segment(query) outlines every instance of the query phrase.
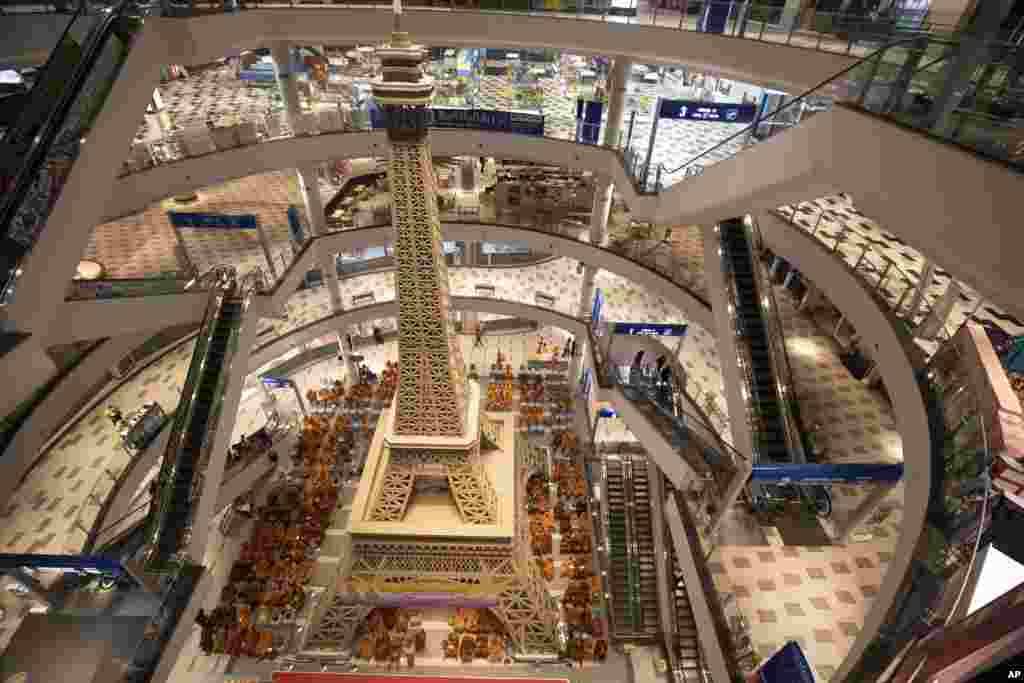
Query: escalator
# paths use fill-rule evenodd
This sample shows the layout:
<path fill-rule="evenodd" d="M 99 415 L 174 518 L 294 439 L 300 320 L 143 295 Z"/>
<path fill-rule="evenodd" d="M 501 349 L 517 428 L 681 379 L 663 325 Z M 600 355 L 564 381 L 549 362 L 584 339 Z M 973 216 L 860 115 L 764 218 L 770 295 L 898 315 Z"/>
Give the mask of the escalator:
<path fill-rule="evenodd" d="M 760 267 L 755 258 L 744 221 L 739 218 L 725 221 L 719 224 L 723 257 L 734 282 L 735 300 L 735 320 L 741 343 L 747 348 L 750 364 L 748 377 L 755 451 L 759 460 L 773 462 L 790 462 L 791 456 L 786 437 L 786 425 L 779 393 L 777 376 L 770 344 L 768 324 L 758 291 L 756 268 Z"/>
<path fill-rule="evenodd" d="M 606 493 L 605 498 L 607 523 L 609 542 L 610 577 L 613 626 L 616 636 L 623 632 L 633 633 L 638 616 L 635 604 L 632 599 L 632 578 L 630 574 L 633 564 L 631 556 L 627 531 L 624 468 L 622 461 L 617 458 L 608 458 L 605 462 L 605 473 Z"/>
<path fill-rule="evenodd" d="M 183 538 L 191 520 L 199 470 L 205 465 L 204 447 L 215 431 L 220 403 L 225 388 L 230 359 L 233 354 L 246 303 L 232 277 L 212 292 L 207 314 L 192 360 L 159 477 L 158 497 L 150 511 L 150 540 L 152 547 L 147 562 L 147 570 L 157 571 L 166 566 L 183 544 Z"/>
<path fill-rule="evenodd" d="M 70 170 L 78 156 L 79 147 L 104 103 L 129 51 L 133 34 L 142 25 L 137 14 L 138 6 L 123 3 L 114 8 L 95 10 L 83 6 L 69 22 L 31 90 L 2 107 L 5 125 L 0 149 L 0 279 L 5 298 L 9 297 L 17 267 L 42 231 Z"/>
<path fill-rule="evenodd" d="M 637 584 L 636 591 L 640 604 L 640 633 L 655 635 L 659 630 L 657 584 L 657 576 L 655 566 L 655 549 L 652 531 L 650 487 L 646 462 L 641 458 L 631 455 L 629 463 L 631 485 L 630 490 L 633 516 L 634 546 L 635 561 L 637 569 Z"/>
<path fill-rule="evenodd" d="M 611 597 L 614 635 L 620 641 L 640 642 L 653 639 L 659 631 L 658 603 L 654 545 L 651 527 L 651 510 L 646 463 L 639 457 L 635 462 L 632 455 L 616 455 L 605 459 L 606 507 L 609 543 Z"/>
<path fill-rule="evenodd" d="M 671 573 L 675 628 L 674 629 L 674 643 L 678 670 L 682 673 L 682 682 L 701 681 L 701 656 L 696 623 L 687 593 L 683 576 L 669 532 L 666 528 L 666 545 L 669 557 L 669 568 Z"/>

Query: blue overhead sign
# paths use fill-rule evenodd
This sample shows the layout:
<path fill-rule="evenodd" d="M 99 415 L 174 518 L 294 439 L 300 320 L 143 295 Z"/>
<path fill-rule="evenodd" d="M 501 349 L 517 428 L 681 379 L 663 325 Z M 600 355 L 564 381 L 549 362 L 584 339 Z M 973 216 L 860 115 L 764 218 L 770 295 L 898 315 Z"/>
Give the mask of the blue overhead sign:
<path fill-rule="evenodd" d="M 249 214 L 232 215 L 168 211 L 168 217 L 174 227 L 244 229 L 257 229 L 257 216 Z"/>
<path fill-rule="evenodd" d="M 525 112 L 516 112 L 476 109 L 441 108 L 436 107 L 432 109 L 431 126 L 437 128 L 456 128 L 508 132 L 543 137 L 545 117 L 540 114 Z"/>
<path fill-rule="evenodd" d="M 287 379 L 266 376 L 261 378 L 263 384 L 268 387 L 273 388 L 286 388 L 291 386 L 291 380 Z"/>
<path fill-rule="evenodd" d="M 659 118 L 664 118 L 681 120 L 712 121 L 730 123 L 751 123 L 757 118 L 758 104 L 721 103 L 683 100 L 662 100 L 659 109 Z"/>
<path fill-rule="evenodd" d="M 898 482 L 903 476 L 903 463 L 844 463 L 840 464 L 818 463 L 794 464 L 757 464 L 753 465 L 750 480 L 754 481 L 801 484 L 853 483 L 864 482 Z"/>
<path fill-rule="evenodd" d="M 594 335 L 598 337 L 602 336 L 603 329 L 602 318 L 604 299 L 602 288 L 596 288 L 593 302 L 591 316 L 591 329 Z"/>
<path fill-rule="evenodd" d="M 617 335 L 644 336 L 653 336 L 680 337 L 685 336 L 688 324 L 680 324 L 642 323 L 620 322 L 616 322 L 613 329 L 613 333 Z"/>

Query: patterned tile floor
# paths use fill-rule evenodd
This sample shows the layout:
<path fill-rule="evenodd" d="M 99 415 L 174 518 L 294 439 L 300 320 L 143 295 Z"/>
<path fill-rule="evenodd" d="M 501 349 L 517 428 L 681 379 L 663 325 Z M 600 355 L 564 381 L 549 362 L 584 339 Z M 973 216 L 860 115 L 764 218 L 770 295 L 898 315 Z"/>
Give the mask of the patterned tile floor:
<path fill-rule="evenodd" d="M 106 405 L 115 405 L 126 413 L 147 401 L 157 401 L 168 412 L 176 406 L 192 352 L 193 343 L 187 343 L 128 380 L 106 401 L 92 410 L 63 436 L 28 476 L 6 505 L 1 523 L 0 552 L 62 553 L 67 549 L 79 550 L 85 534 L 74 527 L 78 518 L 88 527 L 95 519 L 96 505 L 87 499 L 94 486 L 109 487 L 109 479 L 104 470 L 120 471 L 130 460 L 118 444 L 115 432 L 103 413 Z"/>
<path fill-rule="evenodd" d="M 286 210 L 294 203 L 303 212 L 301 199 L 294 180 L 288 173 L 274 172 L 244 178 L 205 188 L 199 192 L 199 201 L 180 206 L 172 198 L 155 204 L 141 213 L 106 223 L 95 228 L 84 258 L 100 261 L 110 278 L 132 278 L 151 277 L 154 273 L 179 270 L 183 267 L 176 254 L 176 241 L 167 214 L 171 210 L 255 215 L 266 234 L 278 273 L 291 258 Z M 227 230 L 183 228 L 181 232 L 189 258 L 200 271 L 224 262 L 236 264 L 243 272 L 258 265 L 266 270 L 267 263 L 255 230 Z"/>
<path fill-rule="evenodd" d="M 830 679 L 852 645 L 884 577 L 886 566 L 893 556 L 891 544 L 871 542 L 845 546 L 814 547 L 810 546 L 723 546 L 712 554 L 710 566 L 715 583 L 721 593 L 733 593 L 737 606 L 747 619 L 756 651 L 763 657 L 768 656 L 790 639 L 800 642 L 809 661 L 824 682 Z"/>

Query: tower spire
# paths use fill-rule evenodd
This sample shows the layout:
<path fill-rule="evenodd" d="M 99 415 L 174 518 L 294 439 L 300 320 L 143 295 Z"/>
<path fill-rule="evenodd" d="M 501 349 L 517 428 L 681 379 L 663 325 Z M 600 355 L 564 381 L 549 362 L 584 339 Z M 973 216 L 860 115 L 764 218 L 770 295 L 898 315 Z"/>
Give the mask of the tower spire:
<path fill-rule="evenodd" d="M 403 9 L 402 7 L 401 0 L 393 0 L 393 10 L 394 24 L 393 33 L 400 33 L 400 22 Z"/>

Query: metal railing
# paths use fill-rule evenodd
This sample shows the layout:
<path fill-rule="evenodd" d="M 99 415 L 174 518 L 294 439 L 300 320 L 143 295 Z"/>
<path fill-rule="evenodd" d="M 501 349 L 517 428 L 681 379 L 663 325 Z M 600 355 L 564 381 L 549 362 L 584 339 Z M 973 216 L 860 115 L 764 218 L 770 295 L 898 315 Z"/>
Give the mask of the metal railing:
<path fill-rule="evenodd" d="M 776 5 L 727 2 L 723 0 L 674 0 L 668 3 L 672 7 L 640 7 L 639 0 L 632 0 L 625 6 L 615 5 L 609 0 L 479 0 L 472 2 L 457 0 L 408 0 L 402 3 L 406 12 L 424 11 L 523 14 L 581 20 L 655 26 L 669 30 L 702 32 L 766 42 L 786 44 L 821 51 L 849 54 L 863 45 L 891 40 L 893 36 L 911 33 L 951 33 L 957 30 L 961 17 L 918 10 L 894 9 L 882 12 L 858 11 L 820 11 L 813 7 L 796 11 Z M 215 0 L 208 2 L 177 2 L 165 0 L 165 13 L 181 16 L 204 11 L 227 12 L 249 9 L 309 9 L 338 8 L 389 11 L 392 5 L 373 1 L 309 2 L 302 0 L 273 1 Z"/>
<path fill-rule="evenodd" d="M 840 257 L 871 287 L 876 298 L 886 304 L 895 316 L 901 319 L 912 334 L 920 322 L 926 320 L 933 312 L 935 305 L 924 296 L 916 311 L 909 310 L 919 278 L 910 274 L 884 252 L 884 248 L 871 242 L 870 238 L 862 237 L 862 244 L 849 245 L 850 251 L 845 250 L 852 230 L 845 226 L 831 234 L 822 225 L 822 220 L 830 218 L 830 212 L 811 202 L 803 202 L 797 205 L 775 209 L 772 213 L 792 226 L 808 232 L 819 240 L 836 255 Z M 948 341 L 962 325 L 971 320 L 986 301 L 978 294 L 977 301 L 959 325 L 951 325 L 947 320 L 939 328 L 935 338 L 940 342 Z"/>
<path fill-rule="evenodd" d="M 932 451 L 930 455 L 933 482 L 924 528 L 911 547 L 912 559 L 895 602 L 890 608 L 882 625 L 847 679 L 853 681 L 872 680 L 936 629 L 949 624 L 962 613 L 962 600 L 969 586 L 978 579 L 973 567 L 985 536 L 991 513 L 992 484 L 986 470 L 994 457 L 989 442 L 982 399 L 972 391 L 969 365 L 966 373 L 943 372 L 952 354 L 954 371 L 963 359 L 955 340 L 944 344 L 921 374 L 921 389 L 928 409 Z M 979 438 L 972 440 L 969 428 L 973 424 Z"/>

